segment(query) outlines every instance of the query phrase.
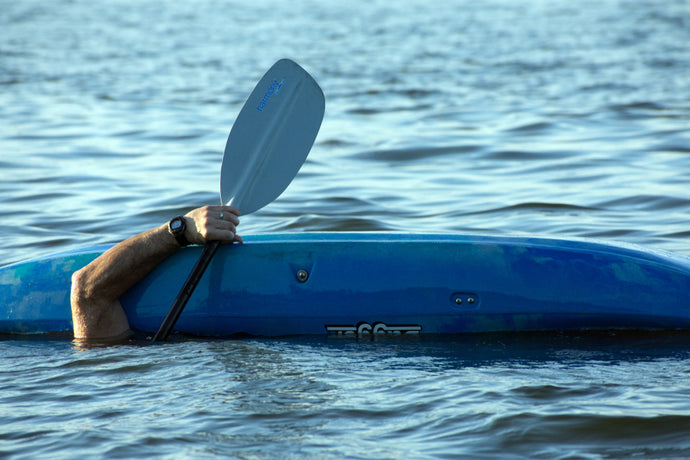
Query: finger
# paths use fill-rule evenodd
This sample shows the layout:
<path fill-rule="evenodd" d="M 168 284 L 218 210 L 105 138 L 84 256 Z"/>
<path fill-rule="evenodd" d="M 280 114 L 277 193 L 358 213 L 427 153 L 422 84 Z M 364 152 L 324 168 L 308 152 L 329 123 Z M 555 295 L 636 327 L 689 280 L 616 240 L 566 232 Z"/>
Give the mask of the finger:
<path fill-rule="evenodd" d="M 230 214 L 232 214 L 236 216 L 240 216 L 241 214 L 238 208 L 234 206 L 228 206 L 222 205 L 220 206 L 219 207 L 219 211 L 224 211 L 225 215 Z"/>
<path fill-rule="evenodd" d="M 230 229 L 234 230 L 239 224 L 239 218 L 233 214 L 228 215 L 223 215 L 222 218 L 216 219 L 211 221 L 213 225 L 219 228 L 226 229 Z"/>
<path fill-rule="evenodd" d="M 229 231 L 233 233 L 236 233 L 236 226 L 234 223 L 226 221 L 218 221 L 216 225 L 215 224 L 215 228 L 221 231 Z"/>
<path fill-rule="evenodd" d="M 208 215 L 211 219 L 227 220 L 234 223 L 235 225 L 239 225 L 238 215 L 239 217 L 239 211 L 237 208 L 229 206 L 215 206 L 211 208 L 210 207 Z"/>
<path fill-rule="evenodd" d="M 222 229 L 214 228 L 208 230 L 207 240 L 212 241 L 219 241 L 223 243 L 230 243 L 235 241 L 236 236 L 235 232 L 227 229 Z"/>

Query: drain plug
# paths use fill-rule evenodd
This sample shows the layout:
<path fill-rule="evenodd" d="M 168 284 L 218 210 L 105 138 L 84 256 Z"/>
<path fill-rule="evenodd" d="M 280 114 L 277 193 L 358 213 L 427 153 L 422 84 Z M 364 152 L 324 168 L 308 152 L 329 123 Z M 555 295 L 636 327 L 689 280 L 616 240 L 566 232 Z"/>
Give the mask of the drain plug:
<path fill-rule="evenodd" d="M 301 269 L 297 271 L 296 276 L 299 282 L 304 283 L 309 278 L 309 274 L 306 270 L 302 269 Z"/>

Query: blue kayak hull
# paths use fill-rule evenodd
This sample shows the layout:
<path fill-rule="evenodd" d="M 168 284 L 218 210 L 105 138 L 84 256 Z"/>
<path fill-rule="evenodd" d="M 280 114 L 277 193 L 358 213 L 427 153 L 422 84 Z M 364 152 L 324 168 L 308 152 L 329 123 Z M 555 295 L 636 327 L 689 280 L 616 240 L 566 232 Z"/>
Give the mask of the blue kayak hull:
<path fill-rule="evenodd" d="M 400 334 L 591 329 L 690 329 L 690 258 L 633 247 L 581 240 L 463 235 L 412 235 L 369 233 L 305 233 L 247 236 L 243 245 L 221 246 L 177 323 L 177 331 L 200 336 L 226 336 L 240 333 L 267 336 L 306 334 Z M 106 246 L 63 253 L 0 268 L 0 333 L 31 334 L 71 330 L 69 291 L 71 274 L 105 251 Z M 132 329 L 155 333 L 200 253 L 199 246 L 181 249 L 121 298 Z"/>

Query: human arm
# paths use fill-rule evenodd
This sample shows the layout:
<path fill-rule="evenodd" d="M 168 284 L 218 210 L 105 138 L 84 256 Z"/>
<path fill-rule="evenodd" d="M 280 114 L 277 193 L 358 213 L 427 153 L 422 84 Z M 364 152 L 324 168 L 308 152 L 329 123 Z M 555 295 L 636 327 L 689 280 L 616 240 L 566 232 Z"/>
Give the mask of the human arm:
<path fill-rule="evenodd" d="M 167 223 L 132 237 L 114 246 L 83 268 L 73 274 L 70 300 L 75 339 L 116 339 L 130 335 L 128 319 L 119 301 L 120 296 L 176 251 L 180 247 L 174 236 L 169 232 Z M 242 242 L 241 237 L 236 234 L 236 227 L 239 223 L 237 208 L 229 206 L 204 206 L 190 212 L 184 216 L 186 224 L 185 238 L 192 244 L 204 244 L 208 241 L 219 241 L 223 243 Z"/>

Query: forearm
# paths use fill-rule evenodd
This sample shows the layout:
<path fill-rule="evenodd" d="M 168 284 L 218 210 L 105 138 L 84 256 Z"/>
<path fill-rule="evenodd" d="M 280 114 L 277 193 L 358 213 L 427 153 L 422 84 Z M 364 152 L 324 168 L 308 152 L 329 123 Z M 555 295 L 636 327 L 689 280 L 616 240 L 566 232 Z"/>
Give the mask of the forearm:
<path fill-rule="evenodd" d="M 80 295 L 93 299 L 117 299 L 138 281 L 164 260 L 175 252 L 180 247 L 167 230 L 167 226 L 163 225 L 127 239 L 111 248 L 74 275 L 79 281 Z"/>

